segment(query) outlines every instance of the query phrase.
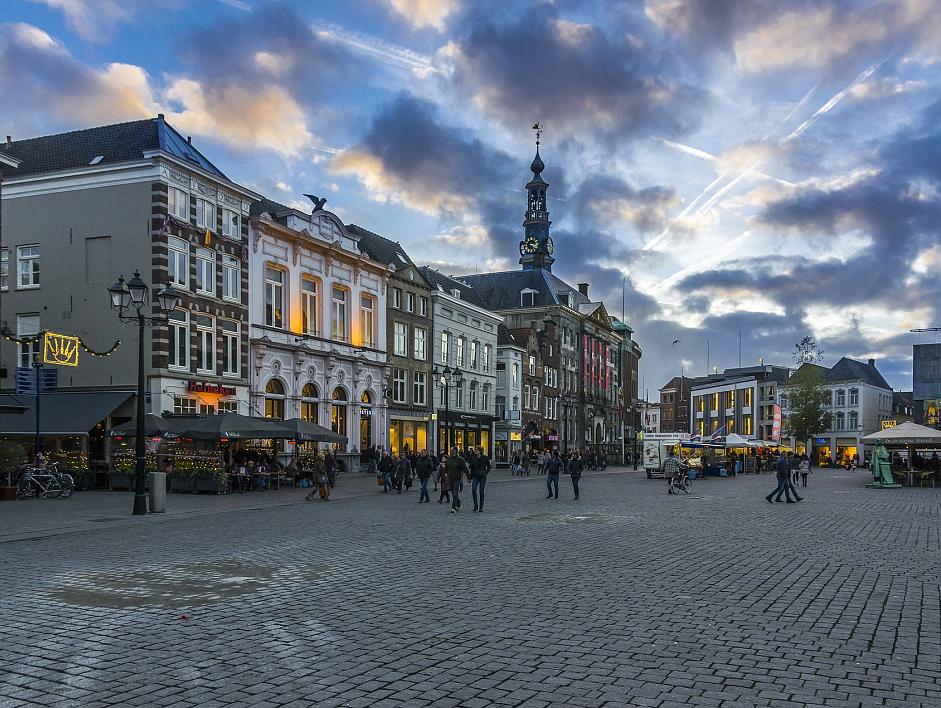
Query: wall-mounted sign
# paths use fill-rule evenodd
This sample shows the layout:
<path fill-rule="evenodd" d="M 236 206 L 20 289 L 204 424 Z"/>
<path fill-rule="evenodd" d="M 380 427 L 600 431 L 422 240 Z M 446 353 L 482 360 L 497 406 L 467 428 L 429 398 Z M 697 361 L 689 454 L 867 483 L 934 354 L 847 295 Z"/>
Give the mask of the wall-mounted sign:
<path fill-rule="evenodd" d="M 881 424 L 883 430 L 890 429 L 897 427 L 897 420 L 883 420 Z"/>
<path fill-rule="evenodd" d="M 224 386 L 217 384 L 201 383 L 194 381 L 188 381 L 187 386 L 187 392 L 215 394 L 227 396 L 232 396 L 236 395 L 236 389 L 233 387 Z"/>
<path fill-rule="evenodd" d="M 43 339 L 43 363 L 56 365 L 78 367 L 79 337 L 51 332 L 45 332 Z"/>
<path fill-rule="evenodd" d="M 556 434 L 550 434 L 545 436 L 546 441 L 556 441 L 556 443 L 559 439 L 559 436 Z"/>
<path fill-rule="evenodd" d="M 510 440 L 513 441 L 521 441 L 522 439 L 522 433 L 517 431 L 512 431 L 514 432 L 510 432 Z"/>

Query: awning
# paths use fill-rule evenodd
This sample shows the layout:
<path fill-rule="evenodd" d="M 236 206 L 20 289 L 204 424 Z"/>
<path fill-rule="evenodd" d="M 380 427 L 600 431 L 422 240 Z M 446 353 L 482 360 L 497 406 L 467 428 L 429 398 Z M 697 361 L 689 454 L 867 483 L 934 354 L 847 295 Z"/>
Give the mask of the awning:
<path fill-rule="evenodd" d="M 86 435 L 100 422 L 110 415 L 120 406 L 135 395 L 131 391 L 65 392 L 42 393 L 40 403 L 40 435 Z M 17 435 L 31 435 L 35 433 L 35 412 L 36 396 L 17 396 L 21 402 L 27 405 L 27 410 L 21 414 L 0 414 L 0 434 Z"/>

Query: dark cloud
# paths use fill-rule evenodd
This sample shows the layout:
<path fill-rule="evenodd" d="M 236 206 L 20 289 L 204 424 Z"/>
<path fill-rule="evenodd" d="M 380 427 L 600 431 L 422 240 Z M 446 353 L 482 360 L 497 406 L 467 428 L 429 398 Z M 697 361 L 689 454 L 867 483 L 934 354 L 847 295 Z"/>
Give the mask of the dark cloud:
<path fill-rule="evenodd" d="M 674 188 L 661 186 L 636 188 L 619 177 L 608 175 L 597 175 L 590 177 L 579 184 L 567 207 L 572 207 L 579 222 L 598 225 L 609 224 L 616 219 L 630 222 L 640 234 L 661 230 L 668 223 L 668 210 L 679 203 L 679 198 Z"/>
<path fill-rule="evenodd" d="M 592 134 L 598 139 L 621 139 L 650 133 L 676 134 L 685 132 L 696 123 L 696 112 L 704 100 L 705 91 L 678 78 L 675 56 L 647 44 L 639 34 L 641 27 L 626 27 L 619 23 L 583 25 L 563 17 L 553 5 L 541 4 L 512 16 L 475 13 L 467 17 L 455 40 L 454 81 L 458 89 L 514 131 L 525 129 L 534 121 L 542 121 L 556 134 Z"/>

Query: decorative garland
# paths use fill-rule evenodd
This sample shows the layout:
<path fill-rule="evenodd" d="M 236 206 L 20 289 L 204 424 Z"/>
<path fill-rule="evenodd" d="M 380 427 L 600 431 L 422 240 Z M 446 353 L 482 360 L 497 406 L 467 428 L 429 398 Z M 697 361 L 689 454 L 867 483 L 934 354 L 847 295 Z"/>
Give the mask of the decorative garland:
<path fill-rule="evenodd" d="M 5 328 L 0 333 L 7 341 L 13 342 L 19 344 L 29 344 L 41 342 L 47 330 L 43 330 L 35 335 L 29 335 L 21 337 L 13 334 L 9 329 Z M 97 351 L 90 348 L 80 336 L 78 339 L 79 346 L 88 354 L 94 357 L 106 357 L 111 355 L 121 344 L 121 340 L 117 340 L 110 348 L 104 351 Z"/>

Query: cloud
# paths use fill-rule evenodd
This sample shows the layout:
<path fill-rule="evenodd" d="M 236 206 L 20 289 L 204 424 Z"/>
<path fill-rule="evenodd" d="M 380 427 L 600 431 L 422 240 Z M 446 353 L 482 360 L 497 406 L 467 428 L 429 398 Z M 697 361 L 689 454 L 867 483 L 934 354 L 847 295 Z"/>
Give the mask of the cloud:
<path fill-rule="evenodd" d="M 465 137 L 466 131 L 440 123 L 438 109 L 431 103 L 408 94 L 401 94 L 375 114 L 369 128 L 358 145 L 342 152 L 333 162 L 335 172 L 356 176 L 367 189 L 372 199 L 396 201 L 428 214 L 454 216 L 480 207 L 480 203 L 494 199 L 490 192 L 510 183 L 509 156 L 491 149 L 478 139 Z"/>
<path fill-rule="evenodd" d="M 447 63 L 456 88 L 478 108 L 516 132 L 527 128 L 535 121 L 543 121 L 548 131 L 566 136 L 592 134 L 599 139 L 619 139 L 652 133 L 673 135 L 688 130 L 696 121 L 696 109 L 702 105 L 705 92 L 670 75 L 675 58 L 642 42 L 625 41 L 625 35 L 635 30 L 612 21 L 607 24 L 578 24 L 560 16 L 556 7 L 544 4 L 497 23 L 491 13 L 470 14 L 460 34 L 440 57 Z"/>
<path fill-rule="evenodd" d="M 668 211 L 679 203 L 679 197 L 673 188 L 661 186 L 638 188 L 631 185 L 621 178 L 607 175 L 592 176 L 579 184 L 573 201 L 579 220 L 589 220 L 597 224 L 605 223 L 610 224 L 614 221 L 626 221 L 643 234 L 663 228 L 668 221 Z"/>
<path fill-rule="evenodd" d="M 148 75 L 141 67 L 113 62 L 98 69 L 89 67 L 74 58 L 59 41 L 37 27 L 23 23 L 0 25 L 0 66 L 20 68 L 15 71 L 0 72 L 0 97 L 5 105 L 29 107 L 29 116 L 51 113 L 63 121 L 85 125 L 136 119 L 156 114 L 158 105 L 151 88 Z M 22 129 L 36 129 L 24 122 Z"/>
<path fill-rule="evenodd" d="M 445 30 L 445 21 L 458 7 L 458 0 L 388 0 L 389 4 L 394 11 L 403 17 L 416 28 L 432 27 L 440 31 Z"/>
<path fill-rule="evenodd" d="M 105 43 L 110 39 L 115 27 L 119 22 L 128 21 L 139 8 L 141 3 L 134 0 L 32 0 L 32 2 L 43 4 L 51 8 L 60 10 L 64 13 L 68 27 L 83 39 L 93 43 Z"/>

